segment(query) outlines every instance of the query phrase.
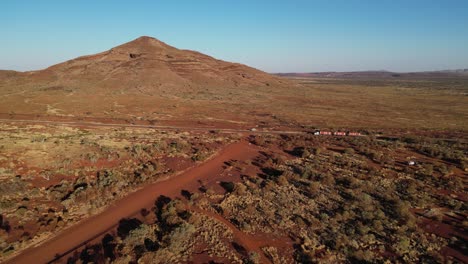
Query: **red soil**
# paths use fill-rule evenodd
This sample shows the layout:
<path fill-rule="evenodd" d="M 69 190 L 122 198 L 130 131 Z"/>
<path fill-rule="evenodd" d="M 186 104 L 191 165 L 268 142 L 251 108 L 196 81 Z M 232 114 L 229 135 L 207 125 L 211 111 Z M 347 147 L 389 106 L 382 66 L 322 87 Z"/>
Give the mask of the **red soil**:
<path fill-rule="evenodd" d="M 83 245 L 111 229 L 117 225 L 120 219 L 130 217 L 139 213 L 141 208 L 150 207 L 159 195 L 174 196 L 178 195 L 182 189 L 195 183 L 199 180 L 207 179 L 223 171 L 223 166 L 225 161 L 244 158 L 247 156 L 255 156 L 259 151 L 247 142 L 242 141 L 226 146 L 217 156 L 210 160 L 176 176 L 170 178 L 147 186 L 137 191 L 118 201 L 103 212 L 97 215 L 91 217 L 65 230 L 53 238 L 38 246 L 24 250 L 21 254 L 16 256 L 6 263 L 46 263 L 56 258 L 57 256 L 66 254 Z"/>
<path fill-rule="evenodd" d="M 426 232 L 432 233 L 438 236 L 450 239 L 452 237 L 457 237 L 463 241 L 467 241 L 468 237 L 466 230 L 462 230 L 457 222 L 461 221 L 467 216 L 463 216 L 462 219 L 451 219 L 448 217 L 444 217 L 444 220 L 441 222 L 434 220 L 430 218 L 422 218 L 420 225 Z M 459 250 L 451 246 L 447 246 L 442 248 L 441 252 L 443 256 L 450 256 L 464 263 L 468 263 L 468 256 Z"/>

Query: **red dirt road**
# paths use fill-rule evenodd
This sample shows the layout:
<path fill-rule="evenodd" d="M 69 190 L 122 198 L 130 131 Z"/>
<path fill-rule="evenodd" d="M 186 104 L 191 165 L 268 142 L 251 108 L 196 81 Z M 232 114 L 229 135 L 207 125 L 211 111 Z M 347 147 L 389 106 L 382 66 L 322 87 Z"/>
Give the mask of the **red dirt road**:
<path fill-rule="evenodd" d="M 159 195 L 173 196 L 178 195 L 185 186 L 192 185 L 199 180 L 205 179 L 222 172 L 223 168 L 224 162 L 234 159 L 244 159 L 250 156 L 256 155 L 259 151 L 254 146 L 245 141 L 241 141 L 227 146 L 222 150 L 213 158 L 206 162 L 192 168 L 183 173 L 170 178 L 147 186 L 135 192 L 116 202 L 100 214 L 91 217 L 63 231 L 56 236 L 35 247 L 26 249 L 17 256 L 7 261 L 7 263 L 47 263 L 54 260 L 58 256 L 72 251 L 78 247 L 83 245 L 94 238 L 106 232 L 117 225 L 120 220 L 137 214 L 143 208 L 152 206 Z"/>
<path fill-rule="evenodd" d="M 304 134 L 305 132 L 299 129 L 291 130 L 291 128 L 283 128 L 279 130 L 268 128 L 264 128 L 264 130 L 252 130 L 248 128 L 238 128 L 234 127 L 230 128 L 225 126 L 211 126 L 191 125 L 191 126 L 176 124 L 178 125 L 159 125 L 137 124 L 114 123 L 110 122 L 102 123 L 104 122 L 84 121 L 71 121 L 49 120 L 20 119 L 8 119 L 0 118 L 0 123 L 13 123 L 36 124 L 43 124 L 60 125 L 84 127 L 107 127 L 130 128 L 145 128 L 161 130 L 172 130 L 195 131 L 200 131 L 204 132 L 215 131 L 222 133 L 240 133 L 249 135 L 252 134 Z M 190 123 L 189 121 L 185 123 Z"/>

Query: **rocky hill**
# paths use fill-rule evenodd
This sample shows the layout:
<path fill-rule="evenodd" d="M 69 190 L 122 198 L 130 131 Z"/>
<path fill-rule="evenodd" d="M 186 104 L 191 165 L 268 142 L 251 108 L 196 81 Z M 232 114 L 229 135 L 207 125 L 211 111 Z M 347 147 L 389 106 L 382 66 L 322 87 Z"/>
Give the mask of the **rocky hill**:
<path fill-rule="evenodd" d="M 29 72 L 21 74 L 33 81 L 43 81 L 43 85 L 52 87 L 61 86 L 72 88 L 92 85 L 93 89 L 108 88 L 115 90 L 144 90 L 156 92 L 161 89 L 166 89 L 170 88 L 181 89 L 189 87 L 205 87 L 222 86 L 226 87 L 249 86 L 261 86 L 278 85 L 282 83 L 280 79 L 263 72 L 241 64 L 225 62 L 197 52 L 188 50 L 181 50 L 168 45 L 154 38 L 144 36 L 101 53 L 81 57 L 52 66 L 44 70 Z"/>
<path fill-rule="evenodd" d="M 177 49 L 154 38 L 144 36 L 101 53 L 81 57 L 55 65 L 43 70 L 26 72 L 0 71 L 0 114 L 6 113 L 57 116 L 94 116 L 114 118 L 129 116 L 155 119 L 177 115 L 183 115 L 187 120 L 197 116 L 202 119 L 207 114 L 222 110 L 235 111 L 228 105 L 235 103 L 248 104 L 257 92 L 263 95 L 296 85 L 287 80 L 241 64 L 222 61 L 195 51 Z"/>

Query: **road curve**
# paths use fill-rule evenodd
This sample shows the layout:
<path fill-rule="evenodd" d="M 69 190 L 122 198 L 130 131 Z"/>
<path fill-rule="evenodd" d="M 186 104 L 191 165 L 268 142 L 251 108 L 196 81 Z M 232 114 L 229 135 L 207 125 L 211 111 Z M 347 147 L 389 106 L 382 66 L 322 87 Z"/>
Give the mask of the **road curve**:
<path fill-rule="evenodd" d="M 34 263 L 48 263 L 63 255 L 72 251 L 111 229 L 116 226 L 121 219 L 136 215 L 142 208 L 152 206 L 159 195 L 173 196 L 179 194 L 184 187 L 197 181 L 206 179 L 223 171 L 224 162 L 233 159 L 242 159 L 253 157 L 258 154 L 258 149 L 254 146 L 245 141 L 240 141 L 227 146 L 218 153 L 215 157 L 188 170 L 178 175 L 173 176 L 167 179 L 148 185 L 137 191 L 132 193 L 118 201 L 97 215 L 88 218 L 64 230 L 54 237 L 35 247 L 29 248 L 23 251 L 18 255 L 5 262 L 8 263 L 23 263 L 27 264 Z"/>

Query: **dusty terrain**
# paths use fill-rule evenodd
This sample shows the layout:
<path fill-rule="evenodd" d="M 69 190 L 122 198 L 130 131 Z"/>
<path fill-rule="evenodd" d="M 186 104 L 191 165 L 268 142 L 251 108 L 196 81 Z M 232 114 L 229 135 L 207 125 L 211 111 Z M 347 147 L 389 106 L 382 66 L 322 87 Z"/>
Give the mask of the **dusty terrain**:
<path fill-rule="evenodd" d="M 139 214 L 142 208 L 151 206 L 154 202 L 156 197 L 160 195 L 176 195 L 180 193 L 180 190 L 186 188 L 195 182 L 205 180 L 222 168 L 224 160 L 237 159 L 249 153 L 246 142 L 239 142 L 228 146 L 214 158 L 181 174 L 150 184 L 139 190 L 112 204 L 112 207 L 97 215 L 89 218 L 83 221 L 53 238 L 40 246 L 27 250 L 19 257 L 12 260 L 12 262 L 19 263 L 47 262 L 59 256 L 64 255 L 111 229 L 119 224 L 120 219 L 132 217 Z"/>
<path fill-rule="evenodd" d="M 150 37 L 143 37 L 104 52 L 71 60 L 40 71 L 28 72 L 0 71 L 0 118 L 54 120 L 58 119 L 79 120 L 106 120 L 110 122 L 125 123 L 143 122 L 155 124 L 197 122 L 222 127 L 241 127 L 248 128 L 258 125 L 270 127 L 281 126 L 308 126 L 346 128 L 442 129 L 457 130 L 467 130 L 467 79 L 462 77 L 440 78 L 369 78 L 359 79 L 309 78 L 289 79 L 273 76 L 243 65 L 221 61 L 200 53 L 174 48 Z"/>
<path fill-rule="evenodd" d="M 210 157 L 222 146 L 229 143 L 236 135 L 222 135 L 206 131 L 196 132 L 161 131 L 148 128 L 128 127 L 100 127 L 70 126 L 47 124 L 8 124 L 2 123 L 0 127 L 0 175 L 2 200 L 0 205 L 2 230 L 1 237 L 2 257 L 6 257 L 25 248 L 49 238 L 55 233 L 101 211 L 115 200 L 119 199 L 149 183 L 157 181 L 178 173 Z"/>
<path fill-rule="evenodd" d="M 260 135 L 249 137 L 250 145 L 244 140 L 229 146 L 213 159 L 204 164 L 175 177 L 149 186 L 121 201 L 103 213 L 58 236 L 57 241 L 64 239 L 68 245 L 87 240 L 80 235 L 73 236 L 74 231 L 95 229 L 88 227 L 95 219 L 98 224 L 114 213 L 124 212 L 127 217 L 106 233 L 90 232 L 100 236 L 73 251 L 65 251 L 59 262 L 103 262 L 107 259 L 116 263 L 136 261 L 143 263 L 195 263 L 213 261 L 220 263 L 304 263 L 376 262 L 387 260 L 394 262 L 466 262 L 466 238 L 467 196 L 465 190 L 467 176 L 463 153 L 467 145 L 461 141 L 453 142 L 422 137 L 403 137 L 393 140 L 370 137 L 324 137 L 308 135 Z M 53 246 L 56 239 L 14 260 L 25 261 L 30 257 L 46 253 L 53 256 L 48 247 L 59 249 Z M 113 221 L 104 221 L 106 228 L 112 227 Z M 417 161 L 415 165 L 408 165 L 409 160 Z"/>
<path fill-rule="evenodd" d="M 82 57 L 35 72 L 0 71 L 0 261 L 10 263 L 108 263 L 378 263 L 387 261 L 399 263 L 440 262 L 466 263 L 468 147 L 468 82 L 463 73 L 432 73 L 395 76 L 373 71 L 366 75 L 296 75 L 289 79 L 271 75 L 244 65 L 221 61 L 194 51 L 180 50 L 153 38 L 142 37 L 104 52 Z M 360 136 L 317 136 L 312 133 L 320 129 L 324 131 L 359 132 Z"/>

